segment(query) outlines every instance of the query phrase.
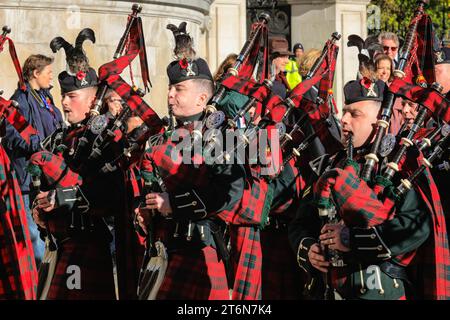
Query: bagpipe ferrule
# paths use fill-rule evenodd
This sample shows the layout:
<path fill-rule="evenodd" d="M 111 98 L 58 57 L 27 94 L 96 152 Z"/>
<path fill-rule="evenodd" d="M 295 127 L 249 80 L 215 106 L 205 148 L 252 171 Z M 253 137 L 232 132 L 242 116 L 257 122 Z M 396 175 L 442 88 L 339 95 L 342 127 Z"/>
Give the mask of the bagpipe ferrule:
<path fill-rule="evenodd" d="M 94 108 L 90 110 L 90 116 L 93 117 L 98 116 L 100 113 L 97 108 Z"/>
<path fill-rule="evenodd" d="M 233 76 L 237 77 L 238 75 L 238 70 L 236 68 L 232 67 L 228 69 L 227 72 Z"/>
<path fill-rule="evenodd" d="M 284 101 L 285 105 L 290 109 L 293 108 L 297 107 L 296 106 L 292 100 L 292 99 L 288 97 L 288 99 L 287 97 Z"/>
<path fill-rule="evenodd" d="M 405 189 L 410 190 L 412 188 L 412 184 L 409 180 L 405 179 L 401 179 L 401 184 Z"/>
<path fill-rule="evenodd" d="M 430 139 L 426 138 L 423 138 L 422 140 L 423 146 L 424 144 L 423 149 L 426 148 L 431 147 L 432 143 Z"/>
<path fill-rule="evenodd" d="M 387 170 L 388 173 L 389 169 L 390 169 L 395 172 L 398 172 L 399 171 L 399 167 L 398 164 L 394 163 L 395 162 L 391 162 L 387 164 L 388 169 Z"/>
<path fill-rule="evenodd" d="M 210 114 L 216 112 L 217 110 L 217 108 L 213 105 L 210 104 L 206 106 L 205 111 L 206 114 Z"/>
<path fill-rule="evenodd" d="M 290 134 L 286 133 L 285 133 L 284 137 L 288 140 L 292 141 L 293 139 L 293 138 Z"/>
<path fill-rule="evenodd" d="M 379 160 L 377 156 L 373 153 L 370 153 L 366 155 L 365 158 L 367 161 L 374 162 L 374 164 L 379 162 Z"/>
<path fill-rule="evenodd" d="M 413 142 L 409 139 L 405 137 L 402 137 L 401 140 L 402 144 L 406 145 L 407 147 L 411 147 L 413 144 Z"/>
<path fill-rule="evenodd" d="M 394 76 L 399 78 L 402 79 L 406 76 L 406 73 L 404 71 L 397 69 L 395 70 L 394 71 Z"/>
<path fill-rule="evenodd" d="M 388 128 L 389 126 L 389 122 L 381 119 L 377 120 L 377 126 L 379 127 Z"/>
<path fill-rule="evenodd" d="M 437 82 L 433 82 L 433 84 L 431 86 L 432 89 L 440 93 L 442 92 L 444 88 L 443 87 L 442 85 Z"/>

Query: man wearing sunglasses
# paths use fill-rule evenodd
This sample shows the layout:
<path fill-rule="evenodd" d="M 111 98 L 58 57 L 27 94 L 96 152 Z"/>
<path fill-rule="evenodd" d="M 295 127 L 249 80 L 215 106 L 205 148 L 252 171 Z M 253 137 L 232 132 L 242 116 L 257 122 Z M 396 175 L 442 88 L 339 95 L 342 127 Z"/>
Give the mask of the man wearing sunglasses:
<path fill-rule="evenodd" d="M 394 62 L 396 68 L 398 65 L 398 61 L 399 41 L 398 37 L 395 33 L 389 32 L 381 32 L 378 38 L 379 42 L 383 48 L 384 53 L 390 57 Z"/>

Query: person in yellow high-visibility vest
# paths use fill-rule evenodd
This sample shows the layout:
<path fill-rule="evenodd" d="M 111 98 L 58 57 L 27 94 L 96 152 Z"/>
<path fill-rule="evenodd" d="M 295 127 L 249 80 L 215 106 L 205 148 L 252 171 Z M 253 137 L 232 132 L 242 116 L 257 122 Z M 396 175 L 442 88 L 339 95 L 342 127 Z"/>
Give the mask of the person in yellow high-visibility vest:
<path fill-rule="evenodd" d="M 286 66 L 285 70 L 286 74 L 286 78 L 290 87 L 291 90 L 297 86 L 302 80 L 302 77 L 299 72 L 299 66 L 298 62 L 300 57 L 302 56 L 304 52 L 303 45 L 300 43 L 296 43 L 293 47 L 293 51 L 295 55 L 295 57 L 290 59 L 288 64 Z"/>

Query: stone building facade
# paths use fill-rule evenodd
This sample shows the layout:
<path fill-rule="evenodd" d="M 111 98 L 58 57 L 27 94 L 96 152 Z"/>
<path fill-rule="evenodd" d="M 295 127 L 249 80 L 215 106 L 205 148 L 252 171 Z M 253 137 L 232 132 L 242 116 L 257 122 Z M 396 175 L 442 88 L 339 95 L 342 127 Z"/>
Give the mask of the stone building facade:
<path fill-rule="evenodd" d="M 30 54 L 41 53 L 55 57 L 54 70 L 54 87 L 52 91 L 56 101 L 60 100 L 59 87 L 57 79 L 58 73 L 65 69 L 65 54 L 61 52 L 53 54 L 48 44 L 55 36 L 61 36 L 71 43 L 73 43 L 79 31 L 87 26 L 96 32 L 96 43 L 85 42 L 84 47 L 92 65 L 96 69 L 105 62 L 111 61 L 117 45 L 125 29 L 127 18 L 133 2 L 139 2 L 143 8 L 141 15 L 143 22 L 151 79 L 153 87 L 150 93 L 144 98 L 161 114 L 166 113 L 167 80 L 165 68 L 173 60 L 172 53 L 174 43 L 172 33 L 165 28 L 168 23 L 177 24 L 183 21 L 188 21 L 187 29 L 194 38 L 198 55 L 207 59 L 213 71 L 222 57 L 226 56 L 227 52 L 237 52 L 245 41 L 245 0 L 218 0 L 212 5 L 213 0 L 191 0 L 187 1 L 175 0 L 134 1 L 78 0 L 21 0 L 17 1 L 7 0 L 0 0 L 0 25 L 10 25 L 12 32 L 9 36 L 14 40 L 21 64 Z M 9 97 L 17 86 L 17 75 L 6 51 L 0 55 L 0 88 L 5 91 L 4 97 Z M 134 65 L 135 75 L 139 74 L 139 65 L 136 58 Z M 129 79 L 129 72 L 125 69 L 124 76 Z M 135 83 L 139 84 L 138 76 Z"/>
<path fill-rule="evenodd" d="M 78 0 L 0 0 L 0 25 L 9 25 L 12 29 L 11 37 L 15 42 L 21 64 L 30 54 L 37 53 L 55 56 L 53 93 L 58 104 L 60 98 L 57 74 L 65 68 L 65 56 L 63 51 L 53 55 L 48 44 L 55 36 L 61 36 L 72 43 L 81 28 L 89 27 L 95 30 L 97 40 L 95 44 L 86 41 L 84 47 L 94 69 L 112 59 L 113 54 L 126 25 L 127 16 L 131 11 L 132 2 L 139 2 L 143 7 L 141 15 L 143 21 L 151 79 L 153 86 L 151 92 L 144 98 L 162 115 L 166 113 L 167 82 L 165 68 L 172 59 L 173 37 L 170 31 L 165 28 L 168 23 L 178 24 L 182 21 L 188 21 L 188 30 L 195 39 L 195 47 L 199 56 L 204 57 L 214 71 L 226 55 L 232 52 L 238 53 L 247 38 L 246 17 L 246 0 L 143 0 L 137 1 Z M 369 0 L 286 0 L 278 2 L 291 6 L 291 43 L 302 42 L 305 48 L 315 47 L 321 49 L 325 41 L 335 30 L 343 34 L 343 40 L 340 41 L 341 51 L 336 74 L 336 88 L 341 88 L 345 81 L 352 79 L 356 73 L 357 64 L 355 48 L 346 48 L 346 38 L 351 32 L 366 36 L 366 6 Z M 0 57 L 0 88 L 5 90 L 4 97 L 9 97 L 16 87 L 17 77 L 8 54 L 4 52 Z M 336 101 L 342 101 L 341 89 L 336 89 Z M 139 73 L 137 60 L 134 64 L 135 74 Z M 124 73 L 126 79 L 128 75 L 127 69 Z M 135 79 L 139 85 L 139 77 Z"/>

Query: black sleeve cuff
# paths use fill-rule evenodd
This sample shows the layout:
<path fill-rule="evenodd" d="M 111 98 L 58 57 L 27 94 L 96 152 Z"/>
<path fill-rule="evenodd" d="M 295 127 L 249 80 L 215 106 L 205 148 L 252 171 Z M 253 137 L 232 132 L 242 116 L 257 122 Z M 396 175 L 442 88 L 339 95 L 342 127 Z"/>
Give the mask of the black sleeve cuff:
<path fill-rule="evenodd" d="M 90 204 L 88 200 L 83 193 L 80 187 L 77 184 L 76 186 L 64 188 L 56 188 L 56 201 L 57 207 L 61 208 L 68 211 L 77 210 L 83 212 L 87 212 L 90 208 Z"/>
<path fill-rule="evenodd" d="M 173 219 L 180 221 L 194 220 L 200 220 L 206 218 L 207 214 L 205 203 L 193 189 L 185 192 L 181 192 L 173 193 L 169 194 L 170 201 L 172 208 L 173 213 L 172 215 Z"/>
<path fill-rule="evenodd" d="M 310 248 L 313 244 L 317 243 L 317 240 L 313 238 L 303 238 L 300 243 L 297 252 L 297 260 L 298 264 L 305 272 L 309 273 L 313 273 L 314 271 L 313 267 L 312 266 L 309 261 L 308 254 Z"/>
<path fill-rule="evenodd" d="M 372 227 L 367 229 L 363 228 L 355 228 L 350 228 L 350 246 L 353 254 L 357 257 L 364 260 L 369 261 L 375 261 L 386 260 L 391 258 L 391 250 L 387 246 L 381 237 L 379 232 L 376 227 Z"/>

